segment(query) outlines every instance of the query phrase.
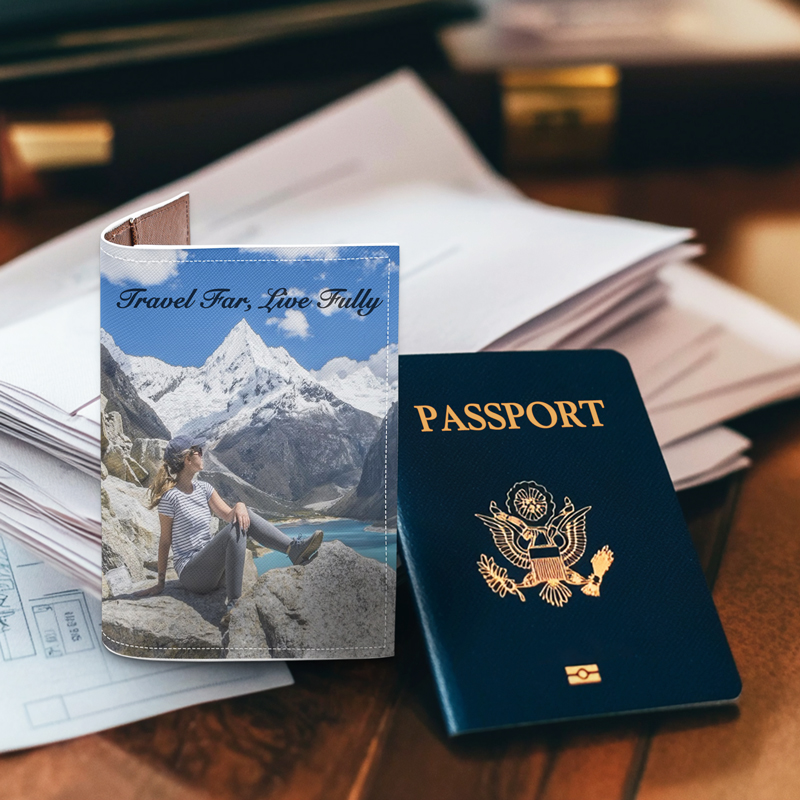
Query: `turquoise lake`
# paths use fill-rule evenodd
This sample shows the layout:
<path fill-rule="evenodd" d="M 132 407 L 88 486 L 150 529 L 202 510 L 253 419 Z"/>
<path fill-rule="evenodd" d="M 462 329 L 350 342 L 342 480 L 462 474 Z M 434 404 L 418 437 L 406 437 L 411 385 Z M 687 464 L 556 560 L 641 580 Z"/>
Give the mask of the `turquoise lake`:
<path fill-rule="evenodd" d="M 322 529 L 325 534 L 324 542 L 339 540 L 363 556 L 385 563 L 388 547 L 388 563 L 392 569 L 396 569 L 396 532 L 391 532 L 385 537 L 383 532 L 365 531 L 365 522 L 348 519 L 338 519 L 320 523 L 279 526 L 283 532 L 290 537 L 311 535 L 315 530 Z M 259 576 L 270 569 L 292 565 L 284 553 L 270 552 L 256 559 L 255 562 Z"/>

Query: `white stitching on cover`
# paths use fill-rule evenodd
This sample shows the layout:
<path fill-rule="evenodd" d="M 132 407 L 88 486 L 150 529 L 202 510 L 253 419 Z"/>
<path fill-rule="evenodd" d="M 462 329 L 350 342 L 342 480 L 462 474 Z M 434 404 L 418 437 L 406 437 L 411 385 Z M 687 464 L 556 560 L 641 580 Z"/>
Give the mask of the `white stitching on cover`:
<path fill-rule="evenodd" d="M 296 652 L 303 653 L 314 651 L 333 651 L 386 650 L 388 634 L 388 459 L 388 413 L 389 409 L 390 317 L 391 259 L 387 256 L 380 256 L 387 261 L 387 312 L 386 381 L 385 400 L 386 416 L 384 466 L 384 565 L 385 569 L 384 596 L 384 642 L 382 646 L 364 646 L 321 648 L 305 648 Z M 281 262 L 314 261 L 363 261 L 370 257 L 344 257 L 332 259 L 304 258 L 278 259 L 193 259 L 193 261 L 218 262 L 259 262 L 270 261 Z M 103 632 L 102 636 L 104 640 L 129 648 L 143 650 L 169 650 L 172 646 L 154 647 L 131 644 L 113 639 Z M 242 650 L 251 650 L 270 653 L 295 652 L 289 648 L 240 647 L 228 648 L 234 652 Z M 117 260 L 142 263 L 143 258 L 122 258 L 100 248 L 102 253 Z M 181 647 L 180 650 L 224 650 L 221 645 L 219 648 L 211 647 Z M 146 263 L 165 263 L 173 259 L 146 260 Z"/>

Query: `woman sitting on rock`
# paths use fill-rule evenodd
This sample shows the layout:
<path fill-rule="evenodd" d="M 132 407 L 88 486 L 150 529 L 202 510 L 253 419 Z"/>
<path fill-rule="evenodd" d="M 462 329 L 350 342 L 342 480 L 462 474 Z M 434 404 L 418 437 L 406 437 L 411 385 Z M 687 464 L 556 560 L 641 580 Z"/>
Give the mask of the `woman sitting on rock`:
<path fill-rule="evenodd" d="M 164 587 L 170 546 L 173 551 L 174 566 L 182 586 L 192 592 L 207 593 L 217 588 L 225 577 L 227 611 L 231 609 L 241 595 L 246 545 L 248 535 L 261 545 L 286 554 L 294 565 L 305 565 L 316 556 L 323 539 L 323 531 L 316 531 L 312 536 L 290 539 L 274 525 L 248 510 L 241 501 L 230 508 L 210 484 L 194 478 L 203 468 L 202 450 L 205 440 L 179 435 L 170 441 L 165 449 L 164 460 L 152 484 L 150 508 L 158 507 L 161 531 L 158 556 L 158 584 L 138 593 L 138 597 L 160 594 Z M 229 524 L 212 536 L 210 526 L 212 512 Z"/>

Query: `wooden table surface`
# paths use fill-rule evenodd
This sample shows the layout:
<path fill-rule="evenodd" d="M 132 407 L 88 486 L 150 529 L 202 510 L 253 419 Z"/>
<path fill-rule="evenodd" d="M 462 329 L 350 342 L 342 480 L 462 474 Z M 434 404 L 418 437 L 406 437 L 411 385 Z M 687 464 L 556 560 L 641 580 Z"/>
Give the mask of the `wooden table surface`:
<path fill-rule="evenodd" d="M 131 798 L 249 798 L 351 800 L 514 798 L 535 800 L 693 798 L 755 799 L 800 797 L 800 400 L 752 413 L 734 425 L 753 439 L 753 467 L 743 474 L 682 494 L 682 503 L 745 686 L 738 708 L 668 713 L 477 735 L 450 742 L 445 735 L 407 582 L 398 587 L 397 657 L 379 661 L 292 664 L 296 686 L 178 711 L 102 733 L 46 747 L 0 756 L 0 798 Z M 702 263 L 800 316 L 800 166 L 758 171 L 736 168 L 518 180 L 520 186 L 533 197 L 564 206 L 694 227 L 709 250 Z M 0 210 L 0 263 L 55 234 L 106 210 L 99 202 L 53 199 L 20 210 Z"/>

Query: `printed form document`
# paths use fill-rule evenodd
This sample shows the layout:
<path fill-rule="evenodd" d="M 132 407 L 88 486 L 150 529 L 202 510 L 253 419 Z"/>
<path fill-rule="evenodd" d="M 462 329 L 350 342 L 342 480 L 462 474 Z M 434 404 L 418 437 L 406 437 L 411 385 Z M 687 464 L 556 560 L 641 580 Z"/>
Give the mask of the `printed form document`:
<path fill-rule="evenodd" d="M 284 662 L 241 662 L 221 664 L 146 662 L 113 655 L 102 645 L 100 637 L 100 601 L 76 587 L 74 581 L 50 567 L 11 540 L 0 538 L 0 682 L 0 753 L 76 737 L 195 704 L 293 684 L 292 676 Z"/>

